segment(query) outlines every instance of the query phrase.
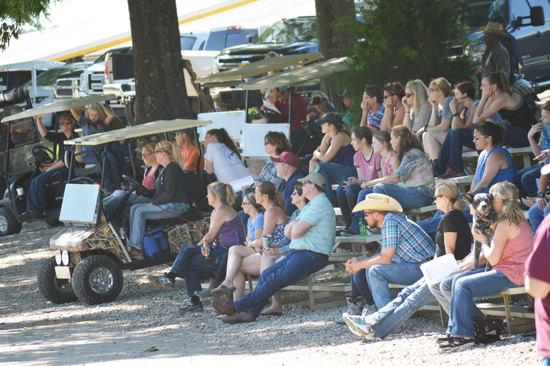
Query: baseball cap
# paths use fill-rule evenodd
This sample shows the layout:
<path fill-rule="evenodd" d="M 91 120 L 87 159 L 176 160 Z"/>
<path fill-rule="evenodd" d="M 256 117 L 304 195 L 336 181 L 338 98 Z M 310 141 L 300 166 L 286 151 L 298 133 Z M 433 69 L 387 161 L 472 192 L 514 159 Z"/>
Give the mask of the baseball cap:
<path fill-rule="evenodd" d="M 317 173 L 309 173 L 305 178 L 299 179 L 297 180 L 300 182 L 305 182 L 307 181 L 313 183 L 322 188 L 325 189 L 326 185 L 326 182 L 324 178 L 321 174 Z"/>
<path fill-rule="evenodd" d="M 319 125 L 321 125 L 325 123 L 329 123 L 334 125 L 337 127 L 341 127 L 344 123 L 343 119 L 341 115 L 335 112 L 328 112 L 321 118 L 315 121 Z"/>
<path fill-rule="evenodd" d="M 300 165 L 299 164 L 297 156 L 291 152 L 283 152 L 276 158 L 272 157 L 271 160 L 274 162 L 280 163 L 284 163 L 296 168 Z"/>

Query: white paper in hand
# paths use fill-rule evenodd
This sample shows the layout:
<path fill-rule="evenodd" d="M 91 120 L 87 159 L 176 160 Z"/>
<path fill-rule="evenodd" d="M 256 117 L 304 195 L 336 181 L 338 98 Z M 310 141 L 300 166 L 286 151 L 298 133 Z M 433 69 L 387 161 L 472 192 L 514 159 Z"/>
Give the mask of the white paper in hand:
<path fill-rule="evenodd" d="M 435 284 L 440 282 L 451 274 L 460 271 L 460 269 L 453 254 L 447 254 L 440 257 L 434 259 L 421 265 L 420 268 L 429 285 Z"/>
<path fill-rule="evenodd" d="M 251 175 L 235 180 L 229 183 L 232 187 L 235 192 L 241 191 L 243 186 L 250 185 L 254 183 L 254 178 Z"/>

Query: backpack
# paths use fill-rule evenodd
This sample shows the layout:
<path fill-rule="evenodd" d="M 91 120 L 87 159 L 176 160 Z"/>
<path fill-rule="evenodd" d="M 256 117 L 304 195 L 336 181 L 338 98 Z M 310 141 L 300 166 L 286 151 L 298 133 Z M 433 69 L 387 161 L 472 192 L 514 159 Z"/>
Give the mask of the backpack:
<path fill-rule="evenodd" d="M 146 257 L 155 259 L 159 258 L 164 255 L 170 253 L 170 247 L 168 243 L 166 231 L 162 228 L 157 228 L 146 231 L 146 232 L 143 238 L 143 247 L 144 253 Z"/>
<path fill-rule="evenodd" d="M 488 344 L 496 342 L 501 340 L 501 335 L 504 329 L 503 322 L 503 318 L 488 316 L 482 317 L 474 317 L 474 323 L 475 331 L 474 340 L 476 344 L 482 343 L 483 344 Z"/>

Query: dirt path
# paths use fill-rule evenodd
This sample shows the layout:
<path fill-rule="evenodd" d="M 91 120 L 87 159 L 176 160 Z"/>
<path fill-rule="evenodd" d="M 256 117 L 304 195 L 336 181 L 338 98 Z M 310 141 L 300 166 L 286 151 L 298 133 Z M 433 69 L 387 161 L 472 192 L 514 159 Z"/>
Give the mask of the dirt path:
<path fill-rule="evenodd" d="M 333 321 L 343 310 L 335 308 L 311 311 L 305 301 L 285 305 L 285 316 L 278 318 L 260 317 L 256 323 L 231 326 L 223 325 L 209 305 L 203 313 L 187 316 L 177 316 L 176 311 L 186 299 L 183 281 L 177 282 L 177 289 L 172 292 L 154 287 L 145 282 L 144 275 L 163 273 L 167 267 L 163 266 L 131 272 L 124 271 L 125 286 L 119 298 L 114 303 L 91 306 L 78 302 L 60 305 L 49 303 L 39 293 L 36 282 L 36 276 L 43 261 L 54 254 L 48 248 L 49 238 L 61 228 L 46 228 L 43 223 L 25 224 L 21 234 L 0 239 L 0 363 L 10 365 L 88 365 L 98 363 L 124 365 L 180 365 L 184 362 L 191 365 L 348 365 L 352 364 L 371 365 L 477 365 L 486 364 L 488 360 L 494 365 L 537 365 L 541 359 L 536 357 L 534 334 L 507 337 L 505 341 L 487 347 L 479 346 L 465 351 L 439 355 L 433 337 L 443 331 L 437 314 L 411 319 L 402 333 L 382 341 L 363 343 L 343 326 L 336 325 Z"/>

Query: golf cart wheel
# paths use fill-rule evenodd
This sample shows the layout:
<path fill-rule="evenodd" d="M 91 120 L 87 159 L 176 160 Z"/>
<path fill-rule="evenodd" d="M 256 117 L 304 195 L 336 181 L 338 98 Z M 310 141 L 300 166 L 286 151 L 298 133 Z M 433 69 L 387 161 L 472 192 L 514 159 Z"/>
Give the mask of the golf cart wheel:
<path fill-rule="evenodd" d="M 74 292 L 70 281 L 65 279 L 56 279 L 55 268 L 56 264 L 55 257 L 51 257 L 46 260 L 40 269 L 38 276 L 38 287 L 42 295 L 48 300 L 53 303 L 59 304 L 72 302 L 78 299 Z"/>
<path fill-rule="evenodd" d="M 49 228 L 50 227 L 55 227 L 60 225 L 62 223 L 57 219 L 45 219 L 45 221 Z"/>
<path fill-rule="evenodd" d="M 4 236 L 18 233 L 21 231 L 22 225 L 6 207 L 0 207 L 0 236 Z"/>
<path fill-rule="evenodd" d="M 113 259 L 104 255 L 94 255 L 87 257 L 77 264 L 74 271 L 72 280 L 74 291 L 78 298 L 85 303 L 91 305 L 114 301 L 122 290 L 123 284 L 123 276 L 121 266 Z"/>

